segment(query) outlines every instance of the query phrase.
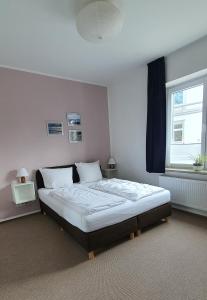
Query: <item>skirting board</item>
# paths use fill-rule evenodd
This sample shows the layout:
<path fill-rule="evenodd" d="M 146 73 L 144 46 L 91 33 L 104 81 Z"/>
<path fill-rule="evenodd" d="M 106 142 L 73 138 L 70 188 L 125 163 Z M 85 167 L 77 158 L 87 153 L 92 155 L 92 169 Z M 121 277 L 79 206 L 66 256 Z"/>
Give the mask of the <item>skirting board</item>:
<path fill-rule="evenodd" d="M 172 207 L 177 209 L 185 211 L 196 214 L 207 217 L 207 211 L 200 210 L 189 207 L 183 206 L 184 205 L 174 204 L 172 202 Z"/>
<path fill-rule="evenodd" d="M 3 219 L 0 219 L 0 223 L 11 220 L 21 217 L 22 217 L 33 214 L 41 212 L 39 211 L 41 210 L 36 210 L 34 211 L 22 214 L 7 218 Z"/>

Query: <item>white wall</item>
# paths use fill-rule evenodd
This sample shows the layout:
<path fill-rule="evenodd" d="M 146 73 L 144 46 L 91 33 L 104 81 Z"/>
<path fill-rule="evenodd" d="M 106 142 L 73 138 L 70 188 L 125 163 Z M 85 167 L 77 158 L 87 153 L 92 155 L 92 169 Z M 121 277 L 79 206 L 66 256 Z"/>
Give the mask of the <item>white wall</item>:
<path fill-rule="evenodd" d="M 111 143 L 111 153 L 115 158 L 118 164 L 119 176 L 123 178 L 148 182 L 154 184 L 158 183 L 156 175 L 150 175 L 145 171 L 146 127 L 147 105 L 147 67 L 144 67 L 132 72 L 118 82 L 113 84 L 108 90 L 109 106 L 110 133 Z"/>
<path fill-rule="evenodd" d="M 189 45 L 183 48 L 178 50 L 167 56 L 167 81 L 171 81 L 184 76 L 191 74 L 200 70 L 205 69 L 207 68 L 207 35 L 205 38 L 201 39 L 196 42 Z"/>
<path fill-rule="evenodd" d="M 123 74 L 109 86 L 108 90 L 109 108 L 110 135 L 111 141 L 111 153 L 117 161 L 120 177 L 128 179 L 141 181 L 153 184 L 158 184 L 158 174 L 150 174 L 146 172 L 146 130 L 147 108 L 147 66 L 143 66 Z M 207 36 L 203 39 L 198 41 L 167 56 L 167 82 L 183 76 L 187 75 L 205 68 L 207 68 Z"/>

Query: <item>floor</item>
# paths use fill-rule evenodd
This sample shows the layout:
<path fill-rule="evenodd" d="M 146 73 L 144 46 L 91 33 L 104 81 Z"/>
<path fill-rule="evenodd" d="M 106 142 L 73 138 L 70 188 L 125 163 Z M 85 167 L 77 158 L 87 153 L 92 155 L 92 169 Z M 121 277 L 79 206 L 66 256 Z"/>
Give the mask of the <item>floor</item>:
<path fill-rule="evenodd" d="M 31 300 L 35 299 L 42 300 L 60 300 L 64 299 L 73 300 L 92 299 L 103 300 L 125 300 L 129 299 L 152 300 L 207 300 L 207 218 L 201 217 L 178 211 L 174 211 L 169 223 L 164 223 L 149 229 L 139 237 L 133 240 L 126 240 L 99 253 L 94 260 L 88 262 L 86 253 L 66 232 L 61 232 L 57 224 L 47 216 L 38 214 L 0 224 L 0 300 Z"/>

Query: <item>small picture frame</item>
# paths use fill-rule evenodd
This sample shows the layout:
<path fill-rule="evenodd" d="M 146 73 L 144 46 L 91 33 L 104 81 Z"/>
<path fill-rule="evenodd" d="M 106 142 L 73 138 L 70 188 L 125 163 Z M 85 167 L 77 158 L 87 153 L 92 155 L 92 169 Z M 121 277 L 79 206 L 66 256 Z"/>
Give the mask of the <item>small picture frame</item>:
<path fill-rule="evenodd" d="M 55 121 L 47 121 L 47 132 L 48 136 L 61 135 L 63 135 L 63 122 Z"/>
<path fill-rule="evenodd" d="M 69 142 L 72 143 L 78 143 L 82 142 L 82 131 L 80 130 L 74 129 L 76 130 L 69 130 Z"/>
<path fill-rule="evenodd" d="M 72 126 L 81 125 L 81 118 L 79 113 L 73 112 L 71 113 L 67 113 L 66 116 L 67 121 L 68 125 L 68 126 Z"/>

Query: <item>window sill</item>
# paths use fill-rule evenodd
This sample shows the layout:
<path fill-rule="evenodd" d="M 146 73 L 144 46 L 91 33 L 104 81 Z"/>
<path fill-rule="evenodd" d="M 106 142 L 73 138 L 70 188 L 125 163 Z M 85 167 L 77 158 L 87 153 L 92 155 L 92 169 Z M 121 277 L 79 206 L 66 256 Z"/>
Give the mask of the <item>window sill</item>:
<path fill-rule="evenodd" d="M 165 168 L 166 172 L 170 172 L 181 173 L 187 173 L 197 175 L 207 175 L 207 170 L 197 171 L 192 170 L 194 169 L 188 169 L 172 168 L 166 168 L 166 170 Z"/>

